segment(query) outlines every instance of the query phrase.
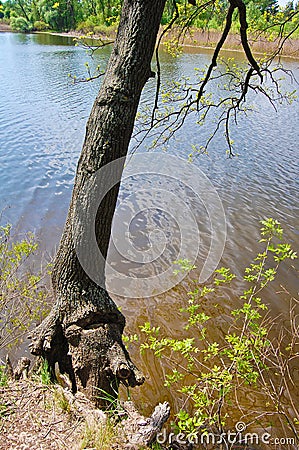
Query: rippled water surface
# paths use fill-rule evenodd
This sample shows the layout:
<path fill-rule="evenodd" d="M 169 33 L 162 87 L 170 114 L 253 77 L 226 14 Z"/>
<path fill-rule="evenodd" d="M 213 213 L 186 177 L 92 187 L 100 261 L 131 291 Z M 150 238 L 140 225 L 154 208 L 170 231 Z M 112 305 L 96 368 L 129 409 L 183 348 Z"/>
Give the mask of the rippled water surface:
<path fill-rule="evenodd" d="M 3 222 L 10 222 L 21 231 L 32 230 L 40 237 L 42 249 L 52 254 L 58 242 L 66 215 L 77 161 L 83 141 L 86 122 L 100 82 L 72 84 L 67 74 L 84 75 L 84 62 L 89 59 L 84 50 L 74 46 L 71 39 L 47 35 L 25 35 L 0 33 L 0 84 L 1 88 L 0 111 L 0 207 Z M 264 98 L 255 96 L 252 100 L 256 109 L 233 128 L 237 158 L 227 159 L 225 152 L 226 146 L 222 134 L 212 144 L 208 155 L 199 156 L 195 163 L 207 176 L 215 187 L 223 203 L 227 226 L 227 240 L 222 262 L 239 274 L 258 250 L 257 240 L 260 219 L 271 216 L 280 220 L 293 247 L 298 249 L 299 238 L 298 215 L 298 164 L 299 106 L 296 100 L 291 106 L 281 105 L 276 112 Z M 161 324 L 169 334 L 179 334 L 182 326 L 179 317 L 178 308 L 188 288 L 187 280 L 178 287 L 161 296 L 139 299 L 116 297 L 127 319 L 130 329 L 135 332 L 138 325 L 146 320 Z M 164 79 L 178 78 L 182 75 L 193 75 L 193 67 L 201 67 L 208 63 L 210 55 L 206 53 L 186 53 L 175 59 L 161 54 Z M 184 158 L 190 153 L 190 144 L 203 145 L 210 132 L 211 123 L 200 129 L 193 121 L 189 121 L 169 146 L 169 153 Z M 286 265 L 281 271 L 276 285 L 269 291 L 267 300 L 275 314 L 287 312 L 289 299 L 276 293 L 280 283 L 285 283 L 294 296 L 298 290 L 297 270 Z M 175 228 L 175 217 L 170 218 L 162 212 L 151 217 L 153 225 L 174 236 L 167 259 L 176 255 L 177 241 L 180 237 Z M 150 360 L 151 384 L 144 393 L 145 403 L 160 399 L 160 369 Z M 149 217 L 141 214 L 131 228 L 135 242 L 140 251 L 147 248 L 148 242 L 143 227 Z M 224 292 L 222 307 L 218 322 L 219 327 L 233 300 L 233 294 Z M 114 224 L 114 233 L 117 239 L 125 215 L 120 206 Z M 142 102 L 151 102 L 155 82 L 151 80 L 146 87 Z M 202 236 L 208 233 L 206 212 L 198 205 L 197 216 L 202 215 Z M 105 64 L 110 50 L 106 47 L 91 64 Z M 298 61 L 289 60 L 284 63 L 299 77 Z M 130 184 L 124 183 L 120 197 L 120 202 L 130 194 Z M 111 252 L 112 263 L 123 267 L 113 246 Z M 140 189 L 148 186 L 149 179 L 145 176 L 138 181 Z M 129 269 L 137 277 L 140 273 L 137 265 L 131 264 Z M 286 80 L 291 90 L 296 86 Z M 192 235 L 187 238 L 192 243 Z"/>

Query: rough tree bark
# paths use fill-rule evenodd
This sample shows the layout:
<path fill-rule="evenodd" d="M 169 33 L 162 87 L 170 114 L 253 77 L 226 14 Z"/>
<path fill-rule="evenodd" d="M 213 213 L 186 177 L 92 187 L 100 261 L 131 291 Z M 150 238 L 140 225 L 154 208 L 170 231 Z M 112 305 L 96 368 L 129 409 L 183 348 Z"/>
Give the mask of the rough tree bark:
<path fill-rule="evenodd" d="M 55 303 L 49 315 L 32 333 L 31 353 L 45 357 L 52 371 L 58 362 L 60 373 L 67 373 L 70 378 L 74 393 L 79 387 L 100 406 L 103 402 L 99 397 L 99 388 L 114 396 L 120 380 L 131 386 L 140 385 L 143 381 L 143 377 L 131 360 L 122 343 L 122 334 L 125 323 L 125 319 L 105 289 L 103 282 L 100 286 L 91 279 L 81 266 L 76 253 L 72 230 L 77 200 L 93 175 L 103 166 L 127 154 L 141 92 L 148 78 L 152 76 L 151 63 L 162 13 L 165 5 L 165 0 L 124 0 L 119 29 L 101 88 L 93 106 L 87 125 L 85 140 L 79 162 L 69 212 L 52 273 L 52 283 L 55 296 Z M 102 255 L 106 257 L 110 238 L 111 226 L 119 189 L 119 182 L 107 194 L 100 205 L 95 219 L 95 233 Z M 82 200 L 88 218 L 89 202 L 88 197 Z M 99 269 L 104 281 L 104 267 Z M 120 179 L 123 166 L 121 166 L 117 175 Z M 75 238 L 80 240 L 80 232 Z"/>

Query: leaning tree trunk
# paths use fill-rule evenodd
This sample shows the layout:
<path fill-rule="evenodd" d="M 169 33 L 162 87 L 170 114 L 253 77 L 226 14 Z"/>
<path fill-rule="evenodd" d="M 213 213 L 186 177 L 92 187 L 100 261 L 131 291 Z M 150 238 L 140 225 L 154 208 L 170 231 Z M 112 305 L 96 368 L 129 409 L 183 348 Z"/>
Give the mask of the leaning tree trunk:
<path fill-rule="evenodd" d="M 92 215 L 94 196 L 104 189 L 109 181 L 109 174 L 119 181 L 123 169 L 123 163 L 115 165 L 101 177 L 95 176 L 101 168 L 127 154 L 141 92 L 148 78 L 152 76 L 151 62 L 165 0 L 124 0 L 120 23 L 116 39 L 101 88 L 93 106 L 87 125 L 85 140 L 79 162 L 69 212 L 52 273 L 52 283 L 55 296 L 55 304 L 49 315 L 32 334 L 31 353 L 45 357 L 54 373 L 55 364 L 58 363 L 60 372 L 69 375 L 74 393 L 79 386 L 99 405 L 103 403 L 99 397 L 103 396 L 102 390 L 115 396 L 119 381 L 131 386 L 143 383 L 143 376 L 133 364 L 122 342 L 122 334 L 125 323 L 125 319 L 105 289 L 104 274 L 104 265 L 99 266 L 95 282 L 85 264 L 81 265 L 76 250 L 85 246 L 89 259 L 87 265 L 93 274 L 95 261 L 92 244 L 85 242 L 84 228 Z M 111 226 L 119 189 L 119 182 L 104 196 L 92 224 L 100 252 L 106 259 L 111 231 Z M 78 216 L 77 203 L 85 215 L 85 220 Z"/>

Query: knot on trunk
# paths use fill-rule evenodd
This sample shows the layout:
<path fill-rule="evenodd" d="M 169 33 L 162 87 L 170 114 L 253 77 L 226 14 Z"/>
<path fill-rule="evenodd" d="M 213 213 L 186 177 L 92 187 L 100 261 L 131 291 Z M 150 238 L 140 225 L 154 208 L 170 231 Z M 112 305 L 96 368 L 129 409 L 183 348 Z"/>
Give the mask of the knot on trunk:
<path fill-rule="evenodd" d="M 121 380 L 125 380 L 129 378 L 131 374 L 131 371 L 127 364 L 123 363 L 122 362 L 116 370 L 116 376 Z"/>
<path fill-rule="evenodd" d="M 121 382 L 128 386 L 134 387 L 143 384 L 144 380 L 144 376 L 132 362 L 127 351 L 124 346 L 121 340 L 119 340 L 114 342 L 108 352 L 108 366 L 115 377 Z"/>

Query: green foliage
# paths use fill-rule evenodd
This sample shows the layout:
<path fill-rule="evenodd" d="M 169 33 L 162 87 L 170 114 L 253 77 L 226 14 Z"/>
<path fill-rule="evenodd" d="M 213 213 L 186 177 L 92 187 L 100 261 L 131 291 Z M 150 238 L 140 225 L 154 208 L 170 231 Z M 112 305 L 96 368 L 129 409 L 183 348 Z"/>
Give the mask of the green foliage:
<path fill-rule="evenodd" d="M 112 411 L 117 409 L 119 401 L 118 397 L 118 393 L 119 392 L 115 391 L 115 395 L 113 395 L 100 388 L 96 387 L 95 388 L 98 392 L 98 393 L 97 397 L 101 400 L 103 400 L 109 407 L 108 409 Z"/>
<path fill-rule="evenodd" d="M 42 279 L 42 273 L 35 274 L 29 271 L 25 271 L 24 265 L 37 248 L 37 244 L 33 235 L 29 233 L 22 239 L 18 240 L 12 237 L 10 224 L 5 226 L 0 226 L 0 349 L 4 347 L 9 347 L 17 344 L 22 336 L 27 333 L 32 323 L 38 322 L 47 314 L 49 306 L 48 291 L 41 283 Z"/>
<path fill-rule="evenodd" d="M 191 264 L 189 260 L 187 259 L 181 259 L 173 262 L 180 267 L 178 268 L 180 269 L 175 269 L 173 273 L 177 275 L 180 272 L 184 271 L 185 272 L 190 272 L 190 271 L 195 269 L 196 267 L 195 265 Z"/>
<path fill-rule="evenodd" d="M 197 281 L 193 280 L 194 287 L 188 294 L 187 304 L 181 310 L 183 321 L 186 316 L 188 321 L 184 327 L 190 334 L 179 339 L 161 336 L 161 329 L 146 323 L 140 328 L 146 339 L 141 345 L 141 352 L 151 350 L 156 357 L 164 359 L 173 368 L 166 374 L 165 385 L 170 388 L 176 386 L 178 393 L 186 396 L 183 408 L 176 413 L 176 431 L 191 434 L 208 431 L 221 432 L 236 410 L 241 408 L 242 399 L 252 390 L 264 395 L 264 402 L 272 405 L 275 415 L 279 410 L 288 423 L 294 423 L 287 408 L 283 409 L 281 398 L 281 385 L 288 385 L 288 374 L 287 369 L 289 361 L 298 355 L 294 350 L 299 344 L 299 337 L 295 326 L 293 335 L 289 337 L 288 354 L 281 347 L 281 340 L 276 341 L 271 335 L 271 322 L 266 318 L 267 306 L 261 299 L 261 293 L 275 277 L 282 261 L 296 258 L 296 254 L 288 244 L 282 242 L 283 231 L 278 221 L 270 218 L 262 221 L 260 244 L 264 247 L 251 264 L 245 270 L 243 281 L 245 287 L 239 298 L 240 307 L 231 310 L 231 316 L 223 326 L 218 340 L 212 340 L 210 330 L 216 327 L 212 312 L 208 316 L 203 309 L 204 300 L 216 298 L 218 290 L 223 286 L 232 283 L 235 277 L 226 267 L 216 270 L 212 281 L 209 286 L 199 285 Z M 276 364 L 275 375 L 282 375 L 276 389 L 271 377 L 271 364 Z M 182 260 L 182 271 L 188 270 L 188 261 Z M 277 353 L 283 358 L 277 364 Z M 258 415 L 256 411 L 252 413 Z"/>
<path fill-rule="evenodd" d="M 48 363 L 46 359 L 41 358 L 40 361 L 40 363 L 38 369 L 35 374 L 37 378 L 42 384 L 47 385 L 48 385 L 52 384 L 52 380 L 50 370 Z"/>
<path fill-rule="evenodd" d="M 177 9 L 179 13 L 179 17 L 175 23 L 180 27 L 187 27 L 190 31 L 190 27 L 200 28 L 206 30 L 213 30 L 222 31 L 226 19 L 228 8 L 228 2 L 223 0 L 215 0 L 212 2 L 201 3 L 201 5 L 192 6 L 184 0 L 177 1 Z M 279 6 L 279 3 L 275 0 L 245 0 L 247 11 L 247 18 L 250 31 L 265 30 L 266 35 L 275 32 L 276 36 L 280 30 L 280 25 L 284 23 L 287 18 L 291 17 L 294 8 L 291 4 L 284 8 Z M 166 5 L 162 21 L 165 25 L 173 19 L 175 12 L 172 2 L 168 1 Z M 238 32 L 239 28 L 239 21 L 237 12 L 233 17 L 232 31 Z M 285 24 L 283 24 L 284 31 L 295 28 Z"/>
<path fill-rule="evenodd" d="M 107 23 L 103 23 L 102 19 L 98 16 L 91 16 L 77 24 L 77 30 L 82 32 L 87 35 L 90 34 L 96 34 L 101 35 L 106 37 L 112 34 L 116 29 L 116 23 L 109 25 L 105 24 Z"/>
<path fill-rule="evenodd" d="M 116 25 L 114 24 L 109 26 L 101 24 L 102 25 L 96 25 L 93 30 L 95 34 L 100 35 L 105 37 L 109 37 L 112 34 L 116 32 Z"/>
<path fill-rule="evenodd" d="M 33 27 L 35 30 L 40 31 L 44 31 L 49 29 L 49 25 L 43 21 L 35 21 Z"/>
<path fill-rule="evenodd" d="M 119 21 L 121 6 L 121 0 L 112 0 L 108 2 L 97 0 L 90 2 L 86 0 L 7 0 L 4 4 L 0 4 L 0 17 L 11 18 L 11 24 L 16 31 L 27 31 L 34 29 L 41 31 L 47 29 L 34 23 L 47 24 L 52 30 L 63 31 L 77 29 L 86 33 L 102 33 L 101 27 L 115 27 Z M 214 0 L 210 2 L 202 2 L 195 7 L 185 0 L 177 0 L 175 9 L 173 0 L 167 0 L 162 19 L 162 25 L 167 26 L 173 19 L 177 8 L 179 15 L 176 24 L 180 27 L 207 29 L 222 30 L 227 12 L 228 2 L 221 0 Z M 269 30 L 269 26 L 275 28 L 267 34 L 278 33 L 281 24 L 290 16 L 290 23 L 282 26 L 286 33 L 295 28 L 293 20 L 298 24 L 298 17 L 292 17 L 295 8 L 291 3 L 285 8 L 279 8 L 277 0 L 264 0 L 252 1 L 245 0 L 247 8 L 247 14 L 250 30 Z M 237 32 L 238 26 L 237 13 L 234 17 L 233 30 Z M 168 43 L 173 53 L 177 46 L 174 37 L 173 42 Z"/>
<path fill-rule="evenodd" d="M 5 4 L 3 13 L 4 17 L 11 18 L 11 23 L 16 31 L 27 31 L 33 29 L 42 30 L 46 29 L 43 24 L 48 25 L 51 29 L 59 31 L 66 31 L 77 28 L 86 32 L 93 32 L 94 26 L 114 26 L 118 23 L 121 4 L 120 0 L 112 0 L 108 2 L 99 1 L 92 2 L 73 0 L 39 0 L 35 1 L 31 0 L 8 0 Z"/>
<path fill-rule="evenodd" d="M 23 17 L 13 17 L 11 20 L 10 24 L 12 29 L 15 31 L 27 32 L 31 30 L 32 29 L 32 25 Z"/>
<path fill-rule="evenodd" d="M 5 366 L 0 366 L 0 388 L 2 385 L 2 387 L 7 385 L 7 376 L 5 372 Z"/>
<path fill-rule="evenodd" d="M 116 385 L 111 384 L 111 386 L 113 393 L 109 393 L 104 390 L 100 388 L 96 387 L 95 388 L 98 392 L 97 396 L 96 397 L 102 401 L 105 405 L 106 412 L 110 414 L 112 416 L 119 413 L 119 412 L 122 408 L 120 401 L 119 396 L 118 388 L 119 384 L 118 380 L 115 380 Z M 127 400 L 130 401 L 131 399 L 129 386 L 126 386 Z"/>
<path fill-rule="evenodd" d="M 1 20 L 3 19 L 5 14 L 4 13 L 4 9 L 2 1 L 0 1 L 0 20 Z"/>
<path fill-rule="evenodd" d="M 89 16 L 88 18 L 81 22 L 77 25 L 77 30 L 84 32 L 86 34 L 92 32 L 90 33 L 94 33 L 94 29 L 96 26 L 100 26 L 101 23 L 99 18 L 96 16 Z"/>
<path fill-rule="evenodd" d="M 105 402 L 106 406 L 105 412 L 107 417 L 100 425 L 98 421 L 90 420 L 86 420 L 85 428 L 79 448 L 85 449 L 86 448 L 92 448 L 98 450 L 109 450 L 113 447 L 118 448 L 122 448 L 122 437 L 119 432 L 117 425 L 119 422 L 120 412 L 124 410 L 119 399 L 119 394 L 116 390 L 114 396 L 104 390 L 99 388 L 96 388 L 98 392 L 98 398 Z M 130 400 L 129 395 L 127 400 Z"/>
<path fill-rule="evenodd" d="M 90 420 L 86 421 L 81 443 L 79 448 L 84 449 L 91 448 L 95 450 L 111 450 L 113 444 L 117 444 L 118 439 L 118 435 L 117 428 L 115 424 L 115 421 L 108 417 L 105 423 L 99 425 L 97 422 Z"/>

